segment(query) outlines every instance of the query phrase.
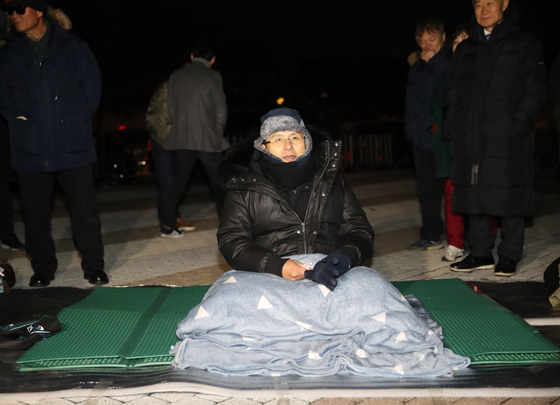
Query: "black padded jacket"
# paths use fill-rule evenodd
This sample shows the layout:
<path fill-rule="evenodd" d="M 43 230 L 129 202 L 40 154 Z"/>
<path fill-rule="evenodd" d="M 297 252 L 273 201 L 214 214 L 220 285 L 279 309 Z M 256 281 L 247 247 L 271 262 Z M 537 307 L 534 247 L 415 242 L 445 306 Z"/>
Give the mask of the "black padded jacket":
<path fill-rule="evenodd" d="M 362 263 L 366 257 L 372 254 L 374 232 L 352 190 L 338 172 L 341 149 L 341 141 L 324 141 L 313 150 L 319 161 L 316 171 L 305 217 L 303 223 L 289 202 L 277 191 L 274 183 L 261 174 L 253 170 L 250 162 L 240 165 L 236 165 L 226 186 L 228 190 L 217 235 L 220 251 L 230 266 L 237 270 L 271 273 L 282 277 L 282 267 L 286 260 L 281 257 L 298 254 L 311 253 L 319 253 L 328 254 L 336 250 L 340 250 L 347 254 L 353 267 Z"/>

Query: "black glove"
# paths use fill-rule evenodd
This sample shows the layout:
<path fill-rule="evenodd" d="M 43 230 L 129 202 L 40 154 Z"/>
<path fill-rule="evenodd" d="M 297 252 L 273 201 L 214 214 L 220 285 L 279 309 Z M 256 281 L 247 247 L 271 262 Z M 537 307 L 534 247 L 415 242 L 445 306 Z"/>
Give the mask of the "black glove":
<path fill-rule="evenodd" d="M 332 291 L 337 286 L 337 282 L 335 278 L 339 277 L 345 273 L 350 269 L 350 261 L 347 255 L 340 251 L 334 251 L 316 264 L 312 270 L 307 270 L 304 274 L 305 278 L 309 279 L 324 285 Z"/>

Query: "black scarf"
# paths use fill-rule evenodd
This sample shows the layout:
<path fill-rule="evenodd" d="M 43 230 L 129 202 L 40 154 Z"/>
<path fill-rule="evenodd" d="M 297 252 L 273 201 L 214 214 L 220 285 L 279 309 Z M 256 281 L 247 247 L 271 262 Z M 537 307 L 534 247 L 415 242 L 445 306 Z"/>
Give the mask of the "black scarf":
<path fill-rule="evenodd" d="M 263 154 L 259 162 L 261 168 L 264 175 L 275 183 L 283 187 L 290 188 L 294 188 L 312 179 L 314 175 L 317 162 L 313 154 L 311 154 L 299 161 L 284 163 L 286 162 L 277 161 Z"/>

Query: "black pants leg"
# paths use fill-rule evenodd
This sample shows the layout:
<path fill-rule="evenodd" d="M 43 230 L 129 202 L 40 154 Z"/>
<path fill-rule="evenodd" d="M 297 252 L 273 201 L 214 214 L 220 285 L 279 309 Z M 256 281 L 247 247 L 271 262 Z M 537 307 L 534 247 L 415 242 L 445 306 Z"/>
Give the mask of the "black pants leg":
<path fill-rule="evenodd" d="M 162 202 L 161 219 L 162 225 L 171 228 L 175 228 L 176 224 L 178 205 L 182 196 L 186 189 L 192 170 L 197 159 L 197 155 L 194 151 L 186 150 L 176 150 L 173 172 L 173 179 L 168 192 L 164 197 Z"/>
<path fill-rule="evenodd" d="M 4 241 L 8 242 L 9 238 L 13 238 L 14 233 L 13 214 L 13 207 L 11 190 L 9 181 L 0 179 L 0 241 L 4 242 Z"/>
<path fill-rule="evenodd" d="M 55 254 L 55 246 L 51 234 L 51 208 L 53 191 L 56 174 L 51 172 L 18 172 L 18 178 L 25 225 L 25 239 L 26 253 L 31 259 L 32 267 L 35 273 L 42 272 L 54 273 L 57 268 L 57 260 Z"/>
<path fill-rule="evenodd" d="M 443 222 L 441 216 L 442 197 L 443 195 L 441 182 L 436 177 L 434 153 L 414 146 L 414 155 L 419 194 L 418 195 L 421 208 L 422 222 L 420 233 L 420 238 L 432 241 L 439 241 L 443 230 Z"/>
<path fill-rule="evenodd" d="M 521 261 L 523 255 L 524 235 L 524 217 L 520 216 L 514 216 L 510 217 L 501 217 L 501 226 L 502 240 L 498 247 L 498 257 L 508 257 L 517 263 Z"/>
<path fill-rule="evenodd" d="M 89 271 L 93 269 L 104 269 L 104 247 L 101 235 L 101 221 L 95 192 L 95 188 L 93 172 L 93 165 L 86 166 L 62 171 L 58 172 L 58 179 L 65 192 L 70 208 L 70 212 L 72 228 L 72 232 L 76 246 L 82 257 L 82 267 L 84 271 Z"/>
<path fill-rule="evenodd" d="M 495 236 L 492 230 L 491 223 L 491 216 L 487 215 L 468 215 L 468 223 L 467 238 L 470 249 L 470 255 L 480 258 L 485 258 L 491 256 L 495 240 Z"/>
<path fill-rule="evenodd" d="M 205 172 L 210 179 L 218 216 L 221 216 L 221 214 L 226 194 L 226 190 L 222 186 L 218 174 L 218 164 L 222 157 L 222 152 L 209 152 L 197 151 L 196 153 L 202 164 Z"/>

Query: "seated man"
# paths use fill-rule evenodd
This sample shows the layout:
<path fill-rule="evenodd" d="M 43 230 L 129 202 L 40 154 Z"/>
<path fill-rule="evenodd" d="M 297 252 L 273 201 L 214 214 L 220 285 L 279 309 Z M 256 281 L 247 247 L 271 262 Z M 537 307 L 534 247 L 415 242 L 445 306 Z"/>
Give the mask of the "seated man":
<path fill-rule="evenodd" d="M 365 257 L 372 254 L 374 232 L 350 187 L 338 172 L 342 142 L 325 140 L 313 148 L 313 141 L 298 112 L 288 108 L 278 108 L 267 113 L 261 119 L 260 136 L 249 150 L 245 148 L 232 153 L 223 163 L 221 169 L 230 175 L 226 185 L 228 191 L 217 235 L 220 251 L 231 266 L 237 270 L 271 273 L 289 280 L 299 280 L 306 278 L 319 282 L 332 290 L 338 285 L 336 279 L 350 269 L 363 263 Z M 322 253 L 329 256 L 308 270 L 303 264 L 285 257 L 308 253 Z"/>

